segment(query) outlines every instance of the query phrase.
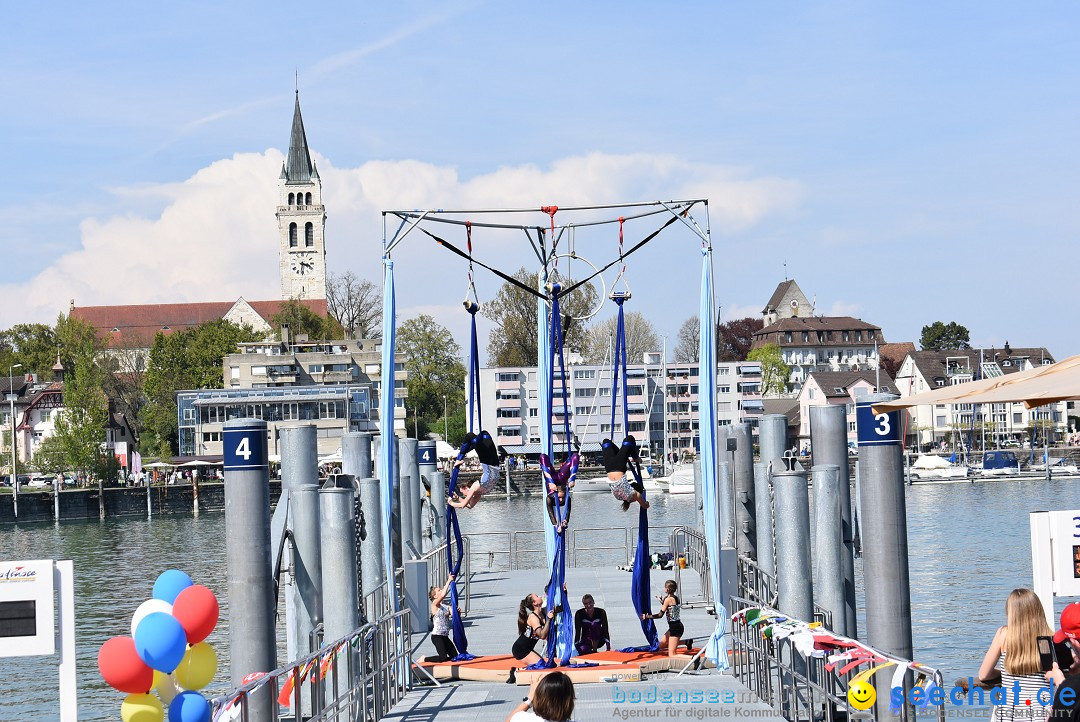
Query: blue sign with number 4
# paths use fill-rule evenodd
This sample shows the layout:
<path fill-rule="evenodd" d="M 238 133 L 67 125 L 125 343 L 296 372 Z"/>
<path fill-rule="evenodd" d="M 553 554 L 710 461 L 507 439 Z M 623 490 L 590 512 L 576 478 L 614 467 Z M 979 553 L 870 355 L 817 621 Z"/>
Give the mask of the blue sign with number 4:
<path fill-rule="evenodd" d="M 231 471 L 263 469 L 268 467 L 267 428 L 265 421 L 253 421 L 249 423 L 244 423 L 225 427 L 223 436 L 224 470 Z"/>

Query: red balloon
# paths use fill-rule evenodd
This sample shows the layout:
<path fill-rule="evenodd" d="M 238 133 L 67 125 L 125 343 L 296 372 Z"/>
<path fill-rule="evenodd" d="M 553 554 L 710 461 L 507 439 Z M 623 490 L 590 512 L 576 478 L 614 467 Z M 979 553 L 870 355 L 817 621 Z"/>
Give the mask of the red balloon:
<path fill-rule="evenodd" d="M 134 639 L 128 635 L 109 639 L 101 646 L 98 656 L 98 668 L 105 682 L 119 691 L 131 694 L 147 694 L 152 689 L 154 676 L 153 669 L 144 663 L 137 654 Z"/>
<path fill-rule="evenodd" d="M 173 603 L 172 614 L 180 623 L 186 632 L 188 644 L 193 645 L 204 640 L 213 630 L 219 618 L 219 607 L 217 599 L 211 590 L 201 585 L 193 585 L 182 590 Z"/>

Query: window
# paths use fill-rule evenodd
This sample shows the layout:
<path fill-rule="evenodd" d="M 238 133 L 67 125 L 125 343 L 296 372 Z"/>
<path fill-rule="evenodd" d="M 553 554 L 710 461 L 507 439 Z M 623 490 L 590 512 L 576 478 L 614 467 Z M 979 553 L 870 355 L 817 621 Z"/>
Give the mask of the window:
<path fill-rule="evenodd" d="M 313 222 L 307 222 L 305 226 L 305 246 L 310 247 L 314 245 L 313 236 Z"/>
<path fill-rule="evenodd" d="M 811 388 L 808 391 L 808 397 L 810 400 L 814 400 L 815 396 L 815 389 Z"/>
<path fill-rule="evenodd" d="M 528 398 L 531 399 L 536 399 L 537 397 L 537 390 L 531 388 L 528 392 Z"/>
<path fill-rule="evenodd" d="M 266 366 L 252 366 L 250 370 L 251 375 L 256 376 L 262 376 L 266 375 Z"/>
<path fill-rule="evenodd" d="M 719 385 L 718 388 L 719 393 L 730 393 L 731 389 L 730 385 Z"/>
<path fill-rule="evenodd" d="M 594 397 L 596 394 L 596 389 L 592 388 L 585 388 L 579 387 L 574 390 L 575 396 L 580 397 Z"/>
<path fill-rule="evenodd" d="M 518 374 L 515 372 L 500 372 L 496 374 L 496 382 L 514 382 L 518 381 Z"/>
<path fill-rule="evenodd" d="M 240 378 L 240 366 L 232 366 L 230 369 L 230 378 L 235 380 Z"/>
<path fill-rule="evenodd" d="M 222 431 L 212 431 L 210 432 L 203 432 L 203 442 L 218 442 L 222 441 Z"/>
<path fill-rule="evenodd" d="M 1013 415 L 1013 425 L 1019 425 L 1023 423 L 1022 418 L 1022 413 L 1014 412 Z"/>
<path fill-rule="evenodd" d="M 297 224 L 294 222 L 289 224 L 289 247 L 292 248 L 297 247 L 298 243 L 297 236 Z"/>
<path fill-rule="evenodd" d="M 946 426 L 946 418 L 943 414 L 935 417 L 935 427 L 942 427 Z"/>
<path fill-rule="evenodd" d="M 529 417 L 538 417 L 538 409 L 536 408 L 530 408 L 529 411 Z"/>
<path fill-rule="evenodd" d="M 289 192 L 288 197 L 288 205 L 293 206 L 291 205 L 295 205 L 295 194 Z"/>
<path fill-rule="evenodd" d="M 848 423 L 848 431 L 851 432 L 856 432 L 856 422 L 853 421 Z"/>
<path fill-rule="evenodd" d="M 52 415 L 52 409 L 41 409 L 39 413 L 40 413 L 40 420 L 43 422 L 48 422 Z"/>
<path fill-rule="evenodd" d="M 310 206 L 312 202 L 312 198 L 311 193 L 306 193 L 305 196 L 305 204 Z"/>
<path fill-rule="evenodd" d="M 323 373 L 323 364 L 308 364 L 308 370 L 309 374 L 319 374 Z"/>
<path fill-rule="evenodd" d="M 590 411 L 589 407 L 585 406 L 576 406 L 573 413 L 580 415 L 587 415 Z"/>
<path fill-rule="evenodd" d="M 791 331 L 787 331 L 789 332 L 785 332 L 785 342 L 790 343 L 791 343 L 793 339 L 793 335 Z"/>
<path fill-rule="evenodd" d="M 611 391 L 609 387 L 602 387 L 599 391 L 599 396 L 604 397 L 610 397 Z"/>
<path fill-rule="evenodd" d="M 730 370 L 729 367 L 723 366 L 718 369 L 718 375 L 723 376 L 724 376 L 728 375 Z"/>
<path fill-rule="evenodd" d="M 808 343 L 810 339 L 810 335 L 809 331 L 803 331 L 802 334 L 802 340 L 804 343 Z"/>
<path fill-rule="evenodd" d="M 592 369 L 574 369 L 573 379 L 594 379 L 596 375 L 596 371 Z"/>
<path fill-rule="evenodd" d="M 519 428 L 500 428 L 498 432 L 499 436 L 510 437 L 521 437 L 521 432 Z"/>

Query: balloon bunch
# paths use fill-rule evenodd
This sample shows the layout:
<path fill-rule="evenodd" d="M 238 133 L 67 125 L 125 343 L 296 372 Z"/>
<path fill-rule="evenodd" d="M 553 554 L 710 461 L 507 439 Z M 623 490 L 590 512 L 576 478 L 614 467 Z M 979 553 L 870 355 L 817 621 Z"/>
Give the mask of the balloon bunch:
<path fill-rule="evenodd" d="M 173 569 L 162 573 L 155 582 L 152 597 L 137 608 L 131 621 L 131 636 L 113 637 L 104 643 L 98 653 L 98 668 L 105 682 L 119 691 L 128 693 L 121 706 L 121 719 L 125 722 L 163 722 L 168 707 L 168 722 L 209 722 L 211 714 L 210 703 L 197 691 L 209 684 L 217 673 L 218 660 L 214 649 L 204 641 L 213 630 L 219 618 L 219 605 L 214 593 L 205 586 L 196 585 L 186 573 Z"/>

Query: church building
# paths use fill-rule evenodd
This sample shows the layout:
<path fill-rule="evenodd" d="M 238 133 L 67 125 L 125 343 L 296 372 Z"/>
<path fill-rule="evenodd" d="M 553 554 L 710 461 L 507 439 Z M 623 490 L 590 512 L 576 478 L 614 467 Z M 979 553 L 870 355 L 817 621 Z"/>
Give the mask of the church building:
<path fill-rule="evenodd" d="M 325 231 L 326 212 L 323 205 L 321 179 L 310 155 L 297 92 L 294 108 L 289 148 L 279 179 L 279 195 L 276 206 L 279 233 L 278 244 L 280 287 L 280 300 L 252 301 L 244 299 L 188 303 L 93 306 L 76 306 L 73 299 L 70 308 L 70 316 L 93 325 L 108 348 L 145 357 L 158 332 L 169 334 L 219 319 L 247 325 L 259 332 L 269 333 L 272 329 L 270 319 L 281 310 L 282 302 L 295 299 L 322 318 L 327 316 L 326 290 Z"/>

